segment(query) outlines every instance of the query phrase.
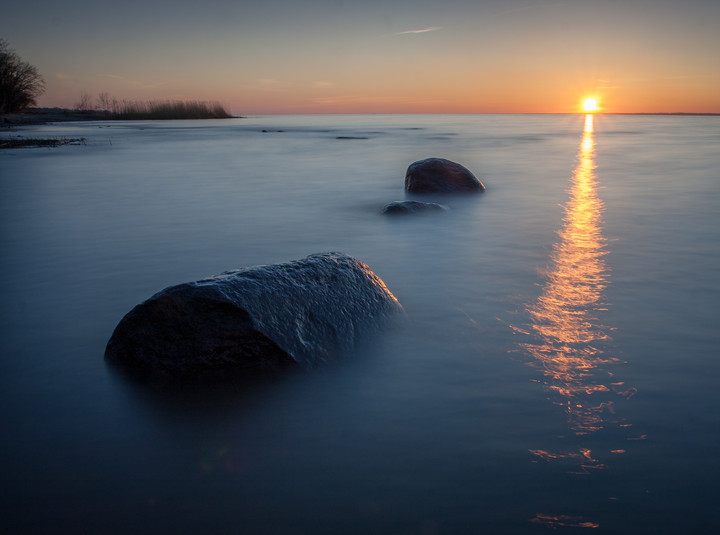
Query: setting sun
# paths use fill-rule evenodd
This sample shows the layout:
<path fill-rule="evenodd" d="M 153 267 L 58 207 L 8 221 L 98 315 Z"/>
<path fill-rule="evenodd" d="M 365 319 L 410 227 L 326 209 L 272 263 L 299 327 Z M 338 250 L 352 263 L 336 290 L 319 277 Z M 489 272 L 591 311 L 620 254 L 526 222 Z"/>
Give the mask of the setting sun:
<path fill-rule="evenodd" d="M 597 104 L 597 100 L 594 98 L 588 98 L 583 101 L 582 106 L 583 110 L 586 112 L 591 112 L 596 111 L 599 109 Z"/>

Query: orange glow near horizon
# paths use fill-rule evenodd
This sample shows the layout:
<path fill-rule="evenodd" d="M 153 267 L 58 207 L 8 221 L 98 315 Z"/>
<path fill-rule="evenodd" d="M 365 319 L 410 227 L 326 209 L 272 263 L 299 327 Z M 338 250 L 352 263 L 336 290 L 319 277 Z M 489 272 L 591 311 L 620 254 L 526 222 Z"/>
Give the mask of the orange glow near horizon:
<path fill-rule="evenodd" d="M 134 85 L 122 80 L 101 78 L 87 80 L 62 77 L 48 83 L 48 91 L 39 100 L 39 106 L 51 107 L 56 106 L 72 108 L 84 91 L 94 98 L 105 91 L 119 100 L 187 100 L 218 101 L 236 115 L 315 114 L 519 114 L 633 113 L 720 112 L 715 96 L 678 90 L 670 94 L 649 91 L 648 87 L 596 88 L 598 82 L 593 80 L 577 80 L 570 76 L 548 77 L 540 81 L 533 81 L 533 91 L 528 95 L 527 87 L 530 82 L 525 76 L 509 75 L 488 85 L 472 78 L 465 80 L 461 78 L 415 80 L 410 77 L 394 77 L 388 74 L 386 84 L 372 85 L 365 78 L 359 79 L 349 76 L 335 82 L 296 82 L 266 79 L 248 83 L 239 77 L 231 77 L 223 84 L 210 86 L 201 78 L 176 83 L 172 89 L 162 84 Z M 595 99 L 594 106 L 589 99 Z"/>
<path fill-rule="evenodd" d="M 556 2 L 524 2 L 532 5 L 517 9 L 502 9 L 493 2 L 465 2 L 449 11 L 440 3 L 422 2 L 409 11 L 399 2 L 369 3 L 359 10 L 350 2 L 279 2 L 287 8 L 279 9 L 275 2 L 259 2 L 247 11 L 236 6 L 220 16 L 210 14 L 200 3 L 187 3 L 160 18 L 143 18 L 143 29 L 129 35 L 126 30 L 138 23 L 130 11 L 112 3 L 100 12 L 83 12 L 83 16 L 63 18 L 62 23 L 28 24 L 35 12 L 27 2 L 13 2 L 3 11 L 4 39 L 45 78 L 46 91 L 38 100 L 39 107 L 74 107 L 84 92 L 94 97 L 106 92 L 120 101 L 196 100 L 220 103 L 236 115 L 323 114 L 675 114 L 720 114 L 720 72 L 715 66 L 720 34 L 712 24 L 699 24 L 700 11 L 675 2 L 653 11 L 636 2 L 621 9 L 589 2 L 566 9 Z M 107 32 L 86 31 L 98 16 Z M 597 107 L 582 107 L 584 99 L 595 98 Z"/>

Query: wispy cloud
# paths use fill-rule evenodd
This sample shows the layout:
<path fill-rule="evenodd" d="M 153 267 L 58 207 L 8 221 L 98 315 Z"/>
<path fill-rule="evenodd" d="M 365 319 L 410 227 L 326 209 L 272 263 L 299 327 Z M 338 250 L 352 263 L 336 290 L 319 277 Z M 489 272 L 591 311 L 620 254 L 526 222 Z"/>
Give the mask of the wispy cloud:
<path fill-rule="evenodd" d="M 613 81 L 605 79 L 597 79 L 596 81 L 598 85 L 595 86 L 595 89 L 614 89 L 622 87 L 618 85 Z"/>
<path fill-rule="evenodd" d="M 398 35 L 419 34 L 437 31 L 442 30 L 442 27 L 436 26 L 432 26 L 434 27 L 422 28 L 424 29 L 408 30 L 396 33 L 396 35 Z"/>

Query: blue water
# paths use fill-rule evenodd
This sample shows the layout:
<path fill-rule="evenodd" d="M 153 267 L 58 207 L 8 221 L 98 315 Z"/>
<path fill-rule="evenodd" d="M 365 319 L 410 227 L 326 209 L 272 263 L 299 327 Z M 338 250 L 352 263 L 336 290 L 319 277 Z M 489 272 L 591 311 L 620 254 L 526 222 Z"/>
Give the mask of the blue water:
<path fill-rule="evenodd" d="M 720 419 L 720 328 L 720 120 L 715 117 L 596 116 L 590 129 L 584 116 L 276 116 L 219 121 L 74 123 L 27 127 L 0 135 L 87 138 L 85 145 L 0 151 L 0 378 L 2 527 L 8 533 L 394 533 L 445 534 L 578 532 L 617 533 L 709 532 L 719 527 Z M 367 263 L 403 304 L 409 320 L 367 341 L 340 364 L 258 385 L 150 387 L 118 375 L 103 362 L 104 348 L 117 322 L 135 305 L 162 288 L 239 267 L 287 261 L 324 251 L 344 251 Z M 379 214 L 385 203 L 404 199 L 403 176 L 409 163 L 434 155 L 462 163 L 484 182 L 488 190 L 478 197 L 441 199 L 451 210 L 419 217 L 390 218 Z"/>

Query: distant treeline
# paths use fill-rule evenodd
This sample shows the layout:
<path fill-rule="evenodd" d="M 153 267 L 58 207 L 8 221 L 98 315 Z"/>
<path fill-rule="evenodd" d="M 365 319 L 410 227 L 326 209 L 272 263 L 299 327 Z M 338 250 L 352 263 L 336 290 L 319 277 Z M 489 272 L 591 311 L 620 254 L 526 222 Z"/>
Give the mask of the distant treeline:
<path fill-rule="evenodd" d="M 80 100 L 75 106 L 76 110 L 84 112 L 95 111 L 111 119 L 126 120 L 163 120 L 186 119 L 230 118 L 233 116 L 218 102 L 196 101 L 142 101 L 120 100 L 110 96 L 106 93 L 101 93 L 95 101 L 87 93 L 83 93 Z"/>

